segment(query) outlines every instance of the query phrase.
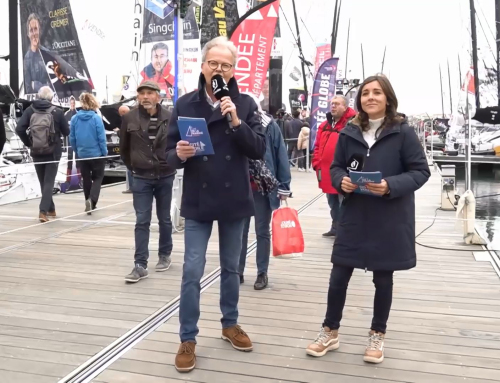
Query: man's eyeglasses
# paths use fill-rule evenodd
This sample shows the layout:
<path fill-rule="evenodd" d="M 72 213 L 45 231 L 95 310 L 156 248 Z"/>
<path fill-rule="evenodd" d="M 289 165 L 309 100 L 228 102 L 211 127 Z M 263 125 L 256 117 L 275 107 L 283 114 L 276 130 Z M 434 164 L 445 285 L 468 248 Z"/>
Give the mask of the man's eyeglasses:
<path fill-rule="evenodd" d="M 213 60 L 207 62 L 207 63 L 210 69 L 215 70 L 217 70 L 220 64 L 222 72 L 226 72 L 230 71 L 233 66 L 233 65 L 225 63 L 221 64 L 216 61 L 211 61 Z"/>

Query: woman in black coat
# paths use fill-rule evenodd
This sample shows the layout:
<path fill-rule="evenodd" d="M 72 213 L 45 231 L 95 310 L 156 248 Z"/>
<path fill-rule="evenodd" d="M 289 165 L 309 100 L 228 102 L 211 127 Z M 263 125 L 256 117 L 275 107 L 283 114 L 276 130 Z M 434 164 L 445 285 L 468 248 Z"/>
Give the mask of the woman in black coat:
<path fill-rule="evenodd" d="M 306 350 L 310 356 L 324 356 L 327 351 L 339 348 L 338 332 L 346 297 L 347 288 L 354 268 L 373 271 L 373 280 L 375 287 L 374 313 L 364 358 L 365 362 L 378 363 L 383 361 L 384 338 L 392 301 L 393 271 L 410 269 L 416 266 L 415 237 L 415 209 L 414 192 L 425 184 L 430 176 L 428 164 L 422 147 L 414 130 L 397 111 L 398 101 L 389 80 L 384 76 L 373 76 L 366 79 L 360 88 L 356 101 L 359 114 L 341 131 L 331 171 L 332 185 L 343 193 L 344 200 L 332 256 L 333 266 L 330 279 L 326 317 L 319 336 Z M 382 172 L 382 183 L 366 185 L 371 194 L 359 193 L 358 186 L 352 182 L 349 176 L 349 170 L 369 172 Z"/>

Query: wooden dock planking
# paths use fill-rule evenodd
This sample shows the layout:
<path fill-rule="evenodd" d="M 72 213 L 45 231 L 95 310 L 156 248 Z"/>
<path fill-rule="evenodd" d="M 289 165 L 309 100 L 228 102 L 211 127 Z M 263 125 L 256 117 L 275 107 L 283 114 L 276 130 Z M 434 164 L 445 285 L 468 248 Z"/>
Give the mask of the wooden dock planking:
<path fill-rule="evenodd" d="M 158 231 L 154 212 L 150 248 L 150 278 L 135 285 L 126 285 L 123 279 L 133 266 L 134 239 L 133 234 L 135 218 L 130 194 L 121 194 L 124 185 L 103 189 L 98 207 L 111 206 L 88 216 L 83 213 L 83 195 L 79 193 L 54 196 L 58 218 L 71 217 L 42 225 L 37 224 L 38 200 L 26 201 L 0 207 L 0 371 L 2 383 L 31 381 L 44 382 L 55 382 L 115 340 L 179 294 L 184 246 L 182 234 L 174 234 L 173 264 L 169 272 L 154 273 L 158 240 Z M 208 248 L 206 274 L 219 267 L 217 229 L 215 224 Z M 299 207 L 319 193 L 306 182 L 298 186 L 297 197 L 290 201 L 291 206 Z M 307 176 L 298 178 L 301 184 Z M 249 240 L 255 239 L 252 233 Z"/>
<path fill-rule="evenodd" d="M 202 295 L 202 310 L 197 349 L 197 369 L 186 375 L 177 373 L 173 365 L 178 346 L 178 316 L 174 317 L 127 353 L 98 378 L 104 381 L 158 383 L 172 380 L 206 382 L 371 382 L 431 382 L 442 383 L 462 381 L 473 382 L 500 381 L 500 356 L 498 352 L 500 337 L 500 280 L 489 263 L 475 261 L 472 251 L 481 249 L 463 245 L 454 221 L 438 221 L 418 239 L 421 243 L 451 249 L 443 251 L 418 246 L 418 268 L 395 274 L 394 301 L 388 327 L 386 346 L 386 360 L 380 365 L 364 364 L 362 357 L 372 314 L 373 286 L 370 274 L 357 269 L 350 284 L 341 330 L 341 348 L 321 358 L 308 357 L 304 350 L 317 334 L 326 310 L 326 295 L 331 264 L 330 260 L 332 241 L 320 236 L 329 226 L 328 207 L 325 199 L 321 199 L 300 216 L 306 243 L 306 253 L 302 259 L 288 260 L 271 259 L 268 290 L 253 291 L 253 278 L 256 272 L 254 255 L 247 261 L 246 280 L 240 291 L 240 322 L 254 342 L 254 351 L 250 353 L 238 352 L 220 338 L 220 318 L 218 282 Z M 426 186 L 417 193 L 417 216 L 432 217 L 439 204 L 439 176 L 434 174 Z M 417 233 L 429 225 L 433 219 L 417 219 Z M 438 216 L 453 217 L 453 212 L 439 212 Z"/>

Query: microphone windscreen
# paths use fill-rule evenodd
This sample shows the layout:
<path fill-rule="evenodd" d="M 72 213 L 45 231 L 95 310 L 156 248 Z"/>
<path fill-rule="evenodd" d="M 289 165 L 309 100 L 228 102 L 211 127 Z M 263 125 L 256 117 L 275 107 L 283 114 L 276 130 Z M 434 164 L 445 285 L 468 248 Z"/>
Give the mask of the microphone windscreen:
<path fill-rule="evenodd" d="M 353 154 L 350 158 L 347 164 L 347 170 L 350 171 L 362 171 L 364 166 L 365 157 L 361 154 Z"/>
<path fill-rule="evenodd" d="M 220 100 L 224 97 L 229 96 L 229 90 L 227 85 L 224 79 L 220 74 L 217 74 L 212 77 L 211 83 L 212 81 L 212 88 L 214 97 L 218 100 Z"/>

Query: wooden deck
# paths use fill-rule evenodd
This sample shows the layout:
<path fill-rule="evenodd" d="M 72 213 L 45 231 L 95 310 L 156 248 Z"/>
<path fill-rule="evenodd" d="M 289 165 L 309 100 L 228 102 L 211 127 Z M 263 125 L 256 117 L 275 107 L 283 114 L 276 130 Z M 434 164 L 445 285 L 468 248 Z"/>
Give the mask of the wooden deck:
<path fill-rule="evenodd" d="M 306 252 L 302 260 L 271 260 L 269 289 L 259 292 L 252 290 L 256 259 L 252 255 L 247 263 L 246 280 L 240 295 L 240 322 L 254 342 L 254 351 L 250 353 L 237 352 L 220 339 L 220 319 L 218 282 L 204 292 L 197 350 L 197 369 L 188 374 L 178 374 L 172 364 L 178 348 L 178 317 L 174 317 L 124 355 L 99 376 L 93 382 L 114 382 L 155 383 L 175 381 L 204 382 L 475 382 L 500 381 L 500 280 L 489 263 L 475 261 L 472 249 L 463 246 L 454 222 L 439 220 L 418 240 L 424 244 L 470 251 L 436 250 L 418 247 L 418 267 L 410 271 L 396 273 L 393 309 L 389 320 L 386 344 L 386 360 L 379 366 L 363 364 L 362 355 L 372 312 L 373 290 L 370 273 L 357 271 L 351 282 L 341 330 L 341 348 L 319 359 L 306 356 L 304 349 L 317 334 L 325 313 L 332 241 L 320 236 L 330 226 L 326 198 L 322 198 L 300 215 L 306 243 Z M 150 278 L 135 285 L 125 285 L 123 278 L 131 269 L 133 253 L 133 211 L 129 195 L 121 194 L 122 186 L 104 189 L 100 207 L 115 205 L 89 216 L 83 215 L 2 235 L 5 231 L 36 224 L 37 200 L 3 207 L 0 213 L 0 382 L 56 382 L 179 294 L 183 246 L 182 234 L 174 235 L 173 267 L 166 273 L 152 273 Z M 417 193 L 417 216 L 432 217 L 439 203 L 439 176 L 434 175 L 426 186 Z M 293 172 L 294 204 L 297 209 L 318 194 L 313 174 Z M 72 216 L 83 210 L 82 194 L 57 196 L 56 204 L 60 217 Z M 218 267 L 217 238 L 215 234 L 209 246 L 206 274 Z M 157 231 L 154 227 L 151 246 L 152 262 L 156 261 Z M 433 220 L 417 218 L 417 232 L 428 226 Z M 453 216 L 453 213 L 439 212 L 437 216 Z"/>

